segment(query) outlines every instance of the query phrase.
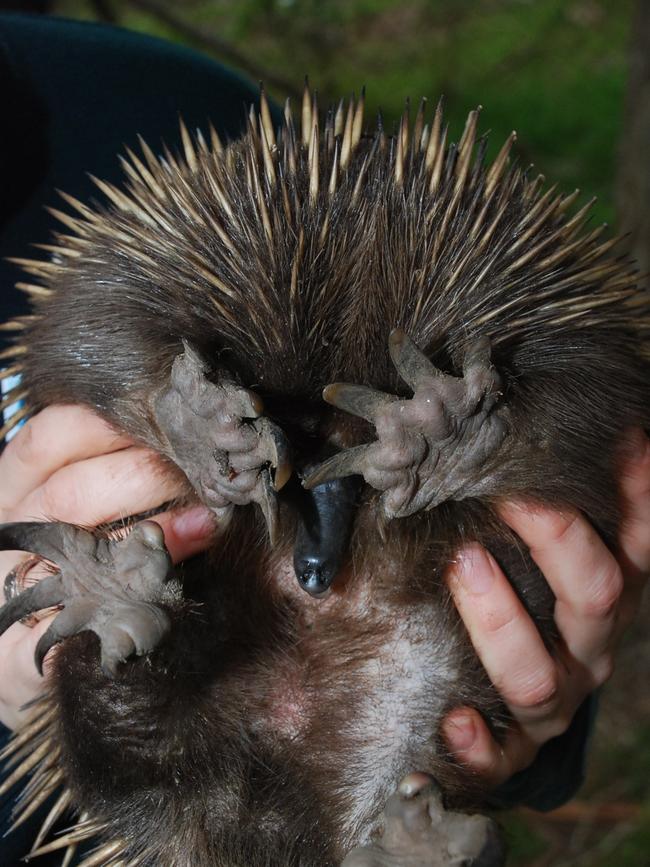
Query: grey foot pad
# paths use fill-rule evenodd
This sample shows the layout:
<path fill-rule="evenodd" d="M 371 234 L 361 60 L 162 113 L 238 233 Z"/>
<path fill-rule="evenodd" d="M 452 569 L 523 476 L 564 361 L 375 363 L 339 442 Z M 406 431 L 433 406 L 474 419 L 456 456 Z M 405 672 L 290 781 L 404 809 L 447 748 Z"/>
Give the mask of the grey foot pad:
<path fill-rule="evenodd" d="M 169 629 L 169 618 L 159 603 L 178 597 L 179 587 L 169 581 L 171 566 L 162 531 L 156 523 L 145 521 L 135 526 L 128 536 L 120 540 L 109 539 L 70 524 L 29 522 L 0 525 L 0 550 L 20 550 L 34 553 L 54 564 L 56 571 L 8 601 L 0 610 L 0 635 L 17 621 L 37 611 L 54 606 L 64 606 L 37 644 L 36 665 L 40 671 L 45 655 L 54 644 L 83 631 L 92 631 L 99 637 L 101 644 L 101 665 L 106 674 L 115 676 L 117 665 L 134 653 L 143 654 L 155 648 Z"/>
<path fill-rule="evenodd" d="M 383 492 L 382 505 L 387 518 L 402 517 L 431 508 L 448 499 L 462 499 L 480 494 L 485 483 L 484 462 L 501 446 L 506 434 L 505 411 L 499 404 L 501 380 L 490 359 L 490 345 L 487 338 L 479 338 L 470 343 L 465 354 L 462 377 L 447 375 L 438 370 L 403 331 L 393 331 L 388 348 L 397 371 L 413 391 L 413 398 L 406 400 L 362 386 L 340 383 L 328 386 L 323 393 L 325 399 L 340 409 L 370 421 L 376 427 L 377 441 L 341 452 L 317 467 L 305 480 L 305 486 L 311 488 L 333 478 L 356 474 L 362 475 L 369 485 Z"/>
<path fill-rule="evenodd" d="M 258 504 L 263 512 L 272 538 L 274 534 L 277 508 L 275 494 L 287 481 L 291 473 L 288 444 L 280 428 L 261 416 L 263 408 L 261 400 L 255 393 L 226 380 L 216 384 L 207 379 L 205 366 L 197 354 L 185 343 L 184 352 L 173 361 L 169 386 L 153 399 L 154 414 L 168 457 L 182 469 L 202 501 L 216 513 L 222 522 L 228 517 L 234 505 Z"/>
<path fill-rule="evenodd" d="M 495 823 L 486 816 L 457 813 L 445 810 L 438 791 L 430 777 L 423 774 L 411 774 L 403 780 L 397 792 L 389 798 L 384 813 L 384 825 L 380 836 L 369 845 L 352 849 L 343 862 L 342 867 L 503 867 L 505 853 Z"/>

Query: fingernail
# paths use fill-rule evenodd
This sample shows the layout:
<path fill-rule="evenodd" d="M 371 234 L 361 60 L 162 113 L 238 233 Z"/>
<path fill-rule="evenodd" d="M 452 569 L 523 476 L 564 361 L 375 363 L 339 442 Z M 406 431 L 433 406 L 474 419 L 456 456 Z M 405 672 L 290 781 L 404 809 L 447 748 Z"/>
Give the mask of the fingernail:
<path fill-rule="evenodd" d="M 467 750 L 473 745 L 476 739 L 476 728 L 473 717 L 468 714 L 456 714 L 445 721 L 444 726 L 445 737 L 452 750 Z"/>
<path fill-rule="evenodd" d="M 452 571 L 454 576 L 465 590 L 474 595 L 481 595 L 486 593 L 492 588 L 494 581 L 494 570 L 492 560 L 480 545 L 471 545 L 458 552 L 455 565 Z"/>
<path fill-rule="evenodd" d="M 215 525 L 214 515 L 206 508 L 202 506 L 196 506 L 179 513 L 175 515 L 172 521 L 172 527 L 173 531 L 178 538 L 187 541 L 193 541 L 202 539 L 210 535 L 214 531 Z"/>

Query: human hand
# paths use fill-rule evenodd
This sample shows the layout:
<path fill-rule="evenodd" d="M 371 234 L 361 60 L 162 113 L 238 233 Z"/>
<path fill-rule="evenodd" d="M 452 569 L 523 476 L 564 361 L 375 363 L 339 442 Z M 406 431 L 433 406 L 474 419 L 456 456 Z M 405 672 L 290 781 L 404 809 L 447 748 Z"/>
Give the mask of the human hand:
<path fill-rule="evenodd" d="M 631 437 L 621 485 L 625 509 L 617 556 L 612 554 L 583 516 L 573 511 L 560 512 L 521 503 L 507 503 L 499 510 L 503 519 L 524 542 L 556 595 L 555 619 L 562 643 L 559 656 L 554 659 L 547 651 L 533 623 L 491 555 L 478 545 L 467 546 L 448 575 L 449 587 L 481 661 L 512 714 L 514 723 L 503 745 L 496 744 L 479 712 L 467 707 L 453 710 L 443 722 L 443 735 L 456 758 L 496 786 L 531 763 L 544 742 L 568 729 L 574 714 L 587 695 L 604 683 L 612 673 L 614 650 L 625 627 L 632 620 L 650 569 L 650 442 L 640 429 Z"/>
<path fill-rule="evenodd" d="M 183 482 L 166 468 L 155 454 L 114 431 L 109 425 L 88 409 L 77 406 L 52 406 L 34 416 L 9 443 L 0 457 L 0 523 L 31 520 L 58 520 L 88 526 L 114 521 L 158 507 L 183 493 Z M 18 728 L 27 716 L 20 708 L 43 691 L 43 678 L 38 674 L 34 661 L 35 644 L 53 620 L 50 615 L 31 628 L 20 623 L 13 624 L 0 638 L 0 721 L 10 728 Z M 207 548 L 214 529 L 212 514 L 202 506 L 158 513 L 154 519 L 163 528 L 166 544 L 175 563 Z M 27 557 L 15 552 L 0 552 L 0 589 L 5 576 Z M 37 577 L 37 569 L 31 569 L 28 578 Z"/>

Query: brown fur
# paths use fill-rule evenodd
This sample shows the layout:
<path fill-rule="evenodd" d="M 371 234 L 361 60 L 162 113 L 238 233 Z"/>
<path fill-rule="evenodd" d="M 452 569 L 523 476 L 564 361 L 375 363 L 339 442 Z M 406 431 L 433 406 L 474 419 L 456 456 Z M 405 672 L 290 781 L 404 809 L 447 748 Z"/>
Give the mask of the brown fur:
<path fill-rule="evenodd" d="M 102 836 L 125 840 L 124 858 L 148 865 L 294 865 L 322 867 L 336 863 L 351 845 L 367 838 L 390 791 L 402 774 L 414 769 L 431 771 L 454 801 L 467 804 L 480 798 L 480 785 L 452 762 L 438 739 L 438 724 L 447 708 L 468 703 L 479 708 L 497 731 L 507 717 L 466 639 L 441 578 L 460 542 L 479 539 L 499 558 L 550 643 L 552 599 L 542 578 L 492 513 L 497 499 L 523 494 L 549 504 L 581 508 L 612 546 L 619 518 L 616 484 L 618 445 L 626 427 L 650 424 L 648 328 L 650 303 L 636 285 L 632 266 L 569 214 L 569 200 L 546 192 L 502 153 L 493 167 L 485 167 L 473 112 L 460 143 L 446 148 L 439 110 L 431 127 L 410 136 L 404 120 L 396 139 L 361 137 L 358 104 L 319 133 L 316 111 L 307 98 L 301 142 L 289 118 L 277 142 L 262 118 L 252 118 L 248 134 L 225 150 L 186 138 L 184 158 L 129 157 L 127 193 L 105 188 L 112 202 L 93 210 L 71 201 L 82 217 L 63 217 L 73 234 L 59 235 L 50 260 L 26 265 L 38 278 L 34 318 L 16 350 L 32 411 L 54 402 L 83 402 L 147 446 L 160 447 L 151 407 L 186 339 L 211 365 L 215 379 L 225 369 L 263 396 L 267 413 L 287 434 L 303 467 L 339 447 L 372 440 L 372 428 L 326 406 L 319 397 L 326 383 L 343 379 L 408 396 L 390 365 L 386 348 L 390 329 L 401 326 L 441 369 L 458 375 L 466 342 L 484 333 L 492 339 L 494 364 L 504 379 L 510 426 L 504 445 L 485 468 L 490 494 L 479 500 L 446 503 L 431 512 L 381 525 L 375 492 L 365 490 L 354 526 L 349 561 L 327 602 L 306 598 L 289 573 L 294 524 L 289 505 L 281 508 L 282 541 L 271 551 L 253 507 L 241 509 L 225 543 L 186 567 L 184 605 L 169 640 L 149 657 L 129 662 L 115 682 L 101 675 L 93 636 L 71 638 L 55 656 L 53 698 L 57 711 L 53 732 L 74 802 L 109 827 Z"/>

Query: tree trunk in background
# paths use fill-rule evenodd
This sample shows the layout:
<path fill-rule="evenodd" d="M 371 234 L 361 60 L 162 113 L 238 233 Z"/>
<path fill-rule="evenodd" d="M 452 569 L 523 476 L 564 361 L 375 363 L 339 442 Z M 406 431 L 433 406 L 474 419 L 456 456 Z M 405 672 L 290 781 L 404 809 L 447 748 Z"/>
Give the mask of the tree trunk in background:
<path fill-rule="evenodd" d="M 617 202 L 620 232 L 629 233 L 628 246 L 638 263 L 646 284 L 650 288 L 648 273 L 650 269 L 650 1 L 638 0 L 632 24 L 629 75 L 622 140 L 620 145 Z"/>

